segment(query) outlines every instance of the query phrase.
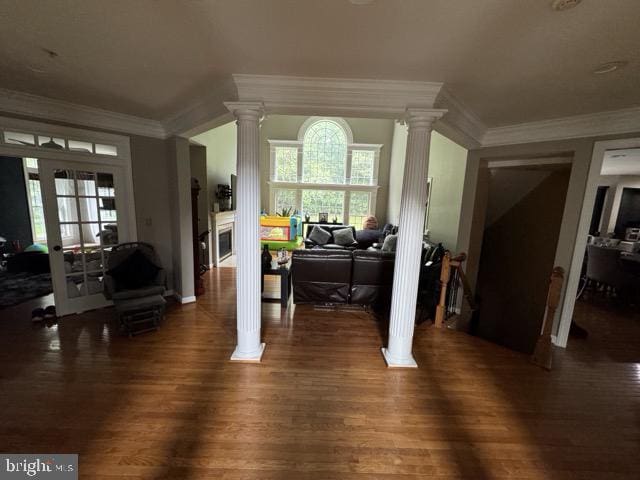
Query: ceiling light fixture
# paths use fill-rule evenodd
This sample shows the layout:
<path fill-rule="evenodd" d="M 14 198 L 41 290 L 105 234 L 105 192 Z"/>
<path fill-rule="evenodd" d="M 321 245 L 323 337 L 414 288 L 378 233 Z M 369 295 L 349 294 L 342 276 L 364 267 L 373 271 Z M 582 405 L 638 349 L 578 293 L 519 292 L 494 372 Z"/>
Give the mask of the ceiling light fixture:
<path fill-rule="evenodd" d="M 551 8 L 556 11 L 563 11 L 571 9 L 575 7 L 580 4 L 582 0 L 553 0 L 551 3 Z"/>
<path fill-rule="evenodd" d="M 618 70 L 626 66 L 629 63 L 626 61 L 614 61 L 610 62 L 604 63 L 596 67 L 593 71 L 594 74 L 599 75 L 610 73 Z"/>
<path fill-rule="evenodd" d="M 373 3 L 374 3 L 375 0 L 349 0 L 350 3 L 354 5 L 361 6 L 369 5 Z"/>

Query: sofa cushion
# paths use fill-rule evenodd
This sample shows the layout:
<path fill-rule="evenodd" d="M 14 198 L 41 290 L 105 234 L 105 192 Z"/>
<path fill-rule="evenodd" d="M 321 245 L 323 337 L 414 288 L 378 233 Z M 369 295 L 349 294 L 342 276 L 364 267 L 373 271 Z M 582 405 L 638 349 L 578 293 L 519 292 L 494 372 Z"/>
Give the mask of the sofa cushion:
<path fill-rule="evenodd" d="M 312 241 L 319 245 L 324 245 L 328 243 L 331 238 L 331 233 L 320 227 L 316 225 L 312 230 L 308 237 Z"/>
<path fill-rule="evenodd" d="M 352 245 L 355 241 L 353 234 L 353 230 L 349 227 L 346 227 L 348 228 L 338 229 L 333 231 L 334 243 L 341 246 L 348 246 Z"/>
<path fill-rule="evenodd" d="M 119 289 L 135 289 L 147 286 L 154 280 L 160 269 L 140 250 L 136 250 L 119 264 L 106 273 L 110 275 L 115 279 L 118 285 Z"/>

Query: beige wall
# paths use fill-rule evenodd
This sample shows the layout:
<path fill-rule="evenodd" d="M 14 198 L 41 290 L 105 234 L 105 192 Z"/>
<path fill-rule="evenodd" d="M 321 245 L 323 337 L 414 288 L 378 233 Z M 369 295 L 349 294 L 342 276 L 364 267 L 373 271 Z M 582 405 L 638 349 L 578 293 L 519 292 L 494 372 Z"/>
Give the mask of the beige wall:
<path fill-rule="evenodd" d="M 432 185 L 429 210 L 428 228 L 430 232 L 430 239 L 435 242 L 441 242 L 447 248 L 456 252 L 461 208 L 467 157 L 467 150 L 437 132 L 433 132 L 431 138 L 428 173 L 428 177 L 432 178 Z M 407 135 L 407 127 L 396 123 L 394 129 L 389 180 L 388 212 L 387 216 L 390 223 L 398 224 L 404 169 Z"/>
<path fill-rule="evenodd" d="M 387 203 L 389 184 L 389 172 L 390 156 L 393 133 L 393 121 L 384 119 L 345 118 L 351 129 L 355 143 L 383 144 L 380 154 L 378 180 L 380 187 L 377 194 L 375 215 L 380 223 L 384 223 L 387 216 Z M 269 211 L 269 184 L 270 154 L 268 140 L 297 140 L 300 128 L 308 116 L 273 115 L 266 117 L 261 126 L 260 136 L 261 140 L 260 150 L 261 160 L 261 208 Z"/>
<path fill-rule="evenodd" d="M 148 242 L 156 248 L 164 267 L 167 271 L 168 288 L 173 290 L 173 265 L 172 226 L 170 214 L 170 201 L 168 187 L 169 179 L 167 142 L 164 140 L 139 136 L 130 136 L 133 182 L 138 240 Z"/>

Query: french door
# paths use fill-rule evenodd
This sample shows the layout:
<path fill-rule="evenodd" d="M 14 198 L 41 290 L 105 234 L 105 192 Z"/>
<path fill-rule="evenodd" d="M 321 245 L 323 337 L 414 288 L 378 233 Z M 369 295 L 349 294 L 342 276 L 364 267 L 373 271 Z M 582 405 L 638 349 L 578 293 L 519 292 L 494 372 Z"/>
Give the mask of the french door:
<path fill-rule="evenodd" d="M 109 253 L 115 244 L 131 241 L 129 211 L 126 204 L 127 194 L 122 167 L 88 162 L 53 160 L 40 160 L 39 165 L 40 180 L 46 219 L 46 226 L 56 310 L 60 316 L 102 307 L 109 305 L 103 294 L 103 277 L 108 268 Z"/>

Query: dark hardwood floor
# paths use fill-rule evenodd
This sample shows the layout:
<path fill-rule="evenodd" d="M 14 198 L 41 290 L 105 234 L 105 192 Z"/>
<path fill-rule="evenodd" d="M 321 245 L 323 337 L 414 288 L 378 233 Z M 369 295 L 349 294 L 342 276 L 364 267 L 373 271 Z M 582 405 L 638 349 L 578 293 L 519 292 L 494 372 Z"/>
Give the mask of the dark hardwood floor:
<path fill-rule="evenodd" d="M 51 327 L 30 325 L 29 305 L 0 311 L 0 452 L 79 453 L 81 479 L 257 479 L 264 480 L 347 479 L 639 479 L 640 465 L 640 361 L 636 355 L 640 338 L 638 314 L 620 315 L 576 309 L 591 322 L 610 322 L 617 339 L 603 351 L 594 338 L 575 342 L 556 356 L 556 370 L 550 373 L 529 364 L 527 357 L 461 333 L 420 325 L 416 330 L 414 351 L 419 370 L 387 369 L 380 353 L 387 327 L 367 313 L 355 311 L 316 311 L 308 306 L 282 311 L 278 304 L 263 304 L 263 336 L 268 345 L 261 364 L 229 363 L 235 336 L 234 268 L 218 268 L 207 275 L 207 292 L 195 305 L 171 305 L 161 330 L 131 339 L 119 335 L 110 309 L 68 317 Z"/>

